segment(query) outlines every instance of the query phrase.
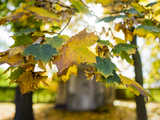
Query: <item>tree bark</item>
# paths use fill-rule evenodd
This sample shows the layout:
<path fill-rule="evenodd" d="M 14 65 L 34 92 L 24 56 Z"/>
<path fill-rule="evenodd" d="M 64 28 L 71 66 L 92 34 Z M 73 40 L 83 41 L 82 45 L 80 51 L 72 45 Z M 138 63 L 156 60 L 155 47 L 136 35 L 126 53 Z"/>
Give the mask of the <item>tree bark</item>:
<path fill-rule="evenodd" d="M 16 107 L 15 120 L 34 120 L 33 110 L 32 105 L 32 92 L 24 94 L 23 96 L 21 93 L 19 87 L 16 88 L 15 103 Z"/>
<path fill-rule="evenodd" d="M 96 82 L 96 76 L 95 76 L 89 80 L 87 79 L 84 70 L 91 66 L 84 64 L 80 64 L 78 67 L 78 71 L 77 76 L 73 75 L 70 75 L 70 79 L 66 82 L 59 82 L 59 88 L 57 93 L 56 104 L 55 108 L 60 109 L 66 109 L 74 111 L 80 111 L 93 110 L 105 105 L 113 105 L 113 101 L 115 97 L 114 90 L 113 88 L 109 87 L 106 88 L 104 84 L 100 82 Z"/>
<path fill-rule="evenodd" d="M 142 87 L 143 85 L 143 78 L 142 65 L 140 55 L 137 48 L 136 47 L 136 52 L 133 56 L 134 63 L 135 77 L 136 82 L 138 82 Z M 147 119 L 147 114 L 145 104 L 144 98 L 141 94 L 140 96 L 136 96 L 135 98 L 136 102 L 136 108 L 137 120 L 147 120 L 148 118 Z M 132 42 L 133 45 L 137 46 L 137 38 L 135 35 Z"/>

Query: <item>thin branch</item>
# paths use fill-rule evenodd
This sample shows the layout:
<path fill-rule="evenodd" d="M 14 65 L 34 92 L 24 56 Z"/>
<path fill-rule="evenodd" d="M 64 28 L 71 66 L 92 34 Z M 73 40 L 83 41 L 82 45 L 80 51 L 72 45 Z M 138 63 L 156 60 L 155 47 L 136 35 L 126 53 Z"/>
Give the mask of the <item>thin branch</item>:
<path fill-rule="evenodd" d="M 60 34 L 66 29 L 70 22 L 72 17 L 70 17 L 67 23 L 64 27 L 58 34 Z"/>
<path fill-rule="evenodd" d="M 72 9 L 72 8 L 66 5 L 59 3 L 61 2 L 56 2 L 56 4 L 60 6 L 68 9 Z"/>

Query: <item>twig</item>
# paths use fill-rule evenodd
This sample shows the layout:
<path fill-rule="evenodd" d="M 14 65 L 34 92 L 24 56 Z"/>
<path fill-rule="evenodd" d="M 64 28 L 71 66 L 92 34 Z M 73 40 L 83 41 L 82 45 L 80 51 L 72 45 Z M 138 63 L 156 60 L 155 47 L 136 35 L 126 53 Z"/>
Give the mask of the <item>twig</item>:
<path fill-rule="evenodd" d="M 64 27 L 58 34 L 61 34 L 66 28 L 69 24 L 71 20 L 72 17 L 70 17 L 67 23 Z"/>
<path fill-rule="evenodd" d="M 72 8 L 66 5 L 62 4 L 58 2 L 55 3 L 60 6 L 65 8 L 72 9 Z"/>

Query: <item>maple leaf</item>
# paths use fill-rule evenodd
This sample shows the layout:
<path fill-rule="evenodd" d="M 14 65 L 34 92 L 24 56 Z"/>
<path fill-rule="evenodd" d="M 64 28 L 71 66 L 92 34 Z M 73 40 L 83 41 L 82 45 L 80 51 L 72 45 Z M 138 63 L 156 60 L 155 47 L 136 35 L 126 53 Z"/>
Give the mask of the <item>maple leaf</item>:
<path fill-rule="evenodd" d="M 19 54 L 22 54 L 25 48 L 25 46 L 18 46 L 16 47 L 10 48 L 9 51 L 9 56 L 8 54 L 9 57 L 12 56 Z"/>
<path fill-rule="evenodd" d="M 147 99 L 145 100 L 148 100 L 148 96 L 150 96 L 148 92 L 146 92 L 144 88 L 139 84 L 135 81 L 128 78 L 122 75 L 118 76 L 120 77 L 122 84 L 126 86 L 129 90 L 133 92 L 134 94 L 139 95 L 141 94 L 142 95 Z"/>
<path fill-rule="evenodd" d="M 19 54 L 13 56 L 9 56 L 7 55 L 9 54 L 5 55 L 1 57 L 0 58 L 0 64 L 2 64 L 6 63 L 12 66 L 17 65 L 23 62 L 24 62 L 23 56 Z"/>
<path fill-rule="evenodd" d="M 19 77 L 24 71 L 21 67 L 19 67 L 17 68 L 10 72 L 12 73 L 10 74 L 9 78 L 11 81 L 11 83 L 16 81 Z"/>
<path fill-rule="evenodd" d="M 2 52 L 0 52 L 0 64 L 2 64 L 6 63 L 12 66 L 18 65 L 24 62 L 24 58 L 23 58 L 22 54 L 24 50 L 24 46 L 17 46 L 19 47 L 10 48 L 9 50 Z"/>
<path fill-rule="evenodd" d="M 87 33 L 86 30 L 84 30 L 78 33 L 78 34 L 74 36 L 69 40 L 67 42 L 62 48 L 59 53 L 59 56 L 56 57 L 53 63 L 56 64 L 59 70 L 58 74 L 60 74 L 66 69 L 74 63 L 79 64 L 85 62 L 90 63 L 94 63 L 96 60 L 95 54 L 90 51 L 89 51 L 88 47 L 94 44 L 98 40 L 98 36 L 93 33 Z"/>
<path fill-rule="evenodd" d="M 51 47 L 51 45 L 47 44 L 39 45 L 41 44 L 34 44 L 28 47 L 24 50 L 24 55 L 33 55 L 34 56 L 36 60 L 41 60 L 45 62 L 48 62 L 52 57 L 53 56 L 57 55 L 57 53 L 56 49 Z"/>
<path fill-rule="evenodd" d="M 33 41 L 31 37 L 32 36 L 21 34 L 23 35 L 15 35 L 11 37 L 15 40 L 15 43 L 11 46 L 13 47 L 23 45 L 28 45 L 32 43 Z"/>
<path fill-rule="evenodd" d="M 60 20 L 59 20 L 57 15 L 55 13 L 51 12 L 50 12 L 47 10 L 46 9 L 34 6 L 30 6 L 25 8 L 30 12 L 34 13 L 36 17 L 37 18 L 41 19 L 47 22 L 48 21 L 54 21 L 54 23 L 59 24 L 60 22 Z"/>
<path fill-rule="evenodd" d="M 33 91 L 38 88 L 41 81 L 43 82 L 43 81 L 47 79 L 47 76 L 40 76 L 38 71 L 36 74 L 38 74 L 38 77 L 34 77 L 32 72 L 30 71 L 26 71 L 22 73 L 16 81 L 16 83 L 18 83 L 19 84 L 21 93 L 24 94 L 28 92 Z"/>
<path fill-rule="evenodd" d="M 114 70 L 112 74 L 113 75 L 111 75 L 104 79 L 104 81 L 106 81 L 108 83 L 116 83 L 120 84 L 121 82 L 120 78 L 117 74 L 115 70 Z"/>
<path fill-rule="evenodd" d="M 96 57 L 96 62 L 95 67 L 97 68 L 98 72 L 102 74 L 103 76 L 108 77 L 108 76 L 113 74 L 111 73 L 116 69 L 116 65 L 112 63 L 110 59 L 108 58 L 106 58 Z"/>
<path fill-rule="evenodd" d="M 59 37 L 59 36 L 55 36 L 52 38 L 45 38 L 48 44 L 52 46 L 54 48 L 60 48 L 65 41 L 65 40 Z"/>
<path fill-rule="evenodd" d="M 80 12 L 85 13 L 89 11 L 85 5 L 81 0 L 68 0 L 73 4 L 71 5 L 79 11 L 77 12 Z"/>
<path fill-rule="evenodd" d="M 129 54 L 133 54 L 137 51 L 136 50 L 135 48 L 137 48 L 133 45 L 122 43 L 121 43 L 117 45 L 112 49 L 112 51 L 115 55 L 119 55 L 120 53 L 124 51 Z"/>
<path fill-rule="evenodd" d="M 95 3 L 93 2 L 98 3 L 99 3 L 103 5 L 104 6 L 110 5 L 113 1 L 114 0 L 86 0 L 87 3 L 93 3 L 91 2 Z"/>

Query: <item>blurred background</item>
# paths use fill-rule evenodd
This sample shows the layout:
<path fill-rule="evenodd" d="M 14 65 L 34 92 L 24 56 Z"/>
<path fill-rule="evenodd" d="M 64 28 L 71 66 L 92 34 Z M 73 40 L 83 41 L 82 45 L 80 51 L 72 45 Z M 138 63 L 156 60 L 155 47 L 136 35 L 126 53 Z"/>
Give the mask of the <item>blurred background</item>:
<path fill-rule="evenodd" d="M 136 120 L 136 114 L 135 110 L 136 106 L 135 101 L 135 95 L 127 89 L 123 87 L 117 87 L 110 93 L 115 93 L 108 97 L 112 99 L 110 104 L 116 106 L 116 108 L 112 107 L 98 109 L 97 111 L 87 112 L 82 112 L 80 117 L 78 113 L 74 113 L 66 111 L 61 111 L 53 109 L 56 103 L 57 95 L 58 84 L 55 80 L 49 87 L 43 87 L 33 92 L 32 101 L 33 99 L 33 107 L 35 115 L 35 119 L 40 120 L 89 120 L 86 118 L 90 118 L 92 120 L 108 120 Z M 148 120 L 160 120 L 160 48 L 157 41 L 145 40 L 139 37 L 137 41 L 138 43 L 138 49 L 140 53 L 143 67 L 144 85 L 143 87 L 150 92 L 151 96 L 149 100 L 146 105 L 147 106 Z M 10 80 L 8 78 L 9 74 L 1 74 L 10 66 L 6 64 L 0 65 L 0 120 L 12 120 L 14 116 L 15 112 L 15 104 L 14 104 L 16 88 L 17 84 L 10 84 Z M 73 18 L 68 28 L 63 31 L 63 34 L 69 34 L 71 36 L 77 33 L 87 27 L 89 28 L 89 31 L 96 31 L 99 33 L 104 30 L 102 26 L 105 26 L 105 29 L 114 27 L 114 23 L 106 23 L 102 22 L 100 23 L 96 23 L 96 17 L 103 17 L 103 9 L 101 5 L 90 4 L 90 9 L 94 12 L 95 16 L 82 15 L 77 17 L 77 16 Z M 10 30 L 10 25 L 5 26 L 0 26 L 0 52 L 7 50 L 15 42 L 12 38 L 12 33 Z M 127 62 L 117 58 L 112 59 L 120 69 L 124 75 L 132 79 L 135 77 L 134 72 L 134 67 L 127 63 Z M 0 6 L 0 17 L 5 16 L 10 11 L 14 10 L 19 3 L 15 3 L 12 1 L 8 3 L 6 2 L 7 5 L 4 8 Z M 115 36 L 123 37 L 123 33 L 116 33 Z M 106 36 L 102 35 L 101 36 L 102 39 L 106 39 Z M 0 5 L 3 3 L 3 0 L 1 0 Z M 122 21 L 119 19 L 114 22 Z"/>

